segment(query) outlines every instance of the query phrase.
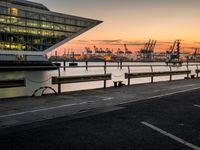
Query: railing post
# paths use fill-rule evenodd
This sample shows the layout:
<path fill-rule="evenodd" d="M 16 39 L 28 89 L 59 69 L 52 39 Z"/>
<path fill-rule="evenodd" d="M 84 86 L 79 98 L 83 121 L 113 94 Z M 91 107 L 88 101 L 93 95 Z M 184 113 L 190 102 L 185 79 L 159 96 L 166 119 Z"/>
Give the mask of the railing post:
<path fill-rule="evenodd" d="M 104 66 L 104 74 L 108 73 L 107 72 L 106 67 L 107 63 L 105 59 Z M 104 88 L 106 88 L 106 80 L 104 80 Z"/>
<path fill-rule="evenodd" d="M 61 91 L 61 83 L 58 83 L 58 92 L 60 95 Z M 60 69 L 60 67 L 58 67 L 58 72 L 59 78 L 61 76 Z"/>
<path fill-rule="evenodd" d="M 120 61 L 117 61 L 117 67 L 119 70 L 120 66 Z"/>
<path fill-rule="evenodd" d="M 199 74 L 198 70 L 199 70 L 198 64 L 196 65 L 197 69 L 196 72 L 197 78 L 199 78 Z"/>
<path fill-rule="evenodd" d="M 153 78 L 154 80 L 154 76 L 152 74 L 151 79 L 151 83 L 155 82 L 154 81 Z M 153 66 L 151 66 L 151 71 L 153 74 Z"/>
<path fill-rule="evenodd" d="M 86 60 L 86 71 L 88 71 L 88 60 Z"/>
<path fill-rule="evenodd" d="M 130 66 L 128 66 L 128 86 L 130 86 L 130 79 L 129 74 L 130 76 Z"/>
<path fill-rule="evenodd" d="M 63 62 L 64 66 L 64 71 L 66 71 L 66 62 L 65 58 Z"/>
<path fill-rule="evenodd" d="M 124 61 L 120 60 L 120 67 L 121 71 L 123 67 L 123 62 Z"/>
<path fill-rule="evenodd" d="M 189 64 L 187 64 L 187 71 L 189 71 Z M 189 73 L 187 73 L 187 79 L 189 79 Z"/>
<path fill-rule="evenodd" d="M 170 72 L 170 81 L 172 81 L 172 68 L 169 64 Z"/>

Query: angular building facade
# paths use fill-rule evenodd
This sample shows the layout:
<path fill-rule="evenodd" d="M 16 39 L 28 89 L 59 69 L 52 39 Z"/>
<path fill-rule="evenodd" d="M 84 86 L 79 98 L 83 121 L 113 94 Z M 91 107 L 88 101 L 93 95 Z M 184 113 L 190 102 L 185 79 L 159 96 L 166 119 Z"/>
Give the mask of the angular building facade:
<path fill-rule="evenodd" d="M 85 18 L 63 14 L 55 12 L 50 11 L 48 8 L 41 4 L 33 2 L 22 0 L 0 0 L 0 61 L 19 61 L 44 61 L 47 53 L 51 51 L 69 41 L 92 28 L 101 23 L 101 21 Z"/>

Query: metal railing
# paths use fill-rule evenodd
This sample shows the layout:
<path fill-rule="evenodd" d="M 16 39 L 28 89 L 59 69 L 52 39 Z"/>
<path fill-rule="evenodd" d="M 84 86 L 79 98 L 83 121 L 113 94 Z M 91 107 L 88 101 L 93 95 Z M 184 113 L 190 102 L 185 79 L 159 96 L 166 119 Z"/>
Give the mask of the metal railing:
<path fill-rule="evenodd" d="M 146 73 L 146 76 L 151 77 L 151 81 L 153 84 L 154 77 L 169 75 L 170 76 L 170 80 L 172 80 L 172 75 L 185 74 L 187 74 L 187 78 L 189 78 L 189 76 L 191 73 L 190 67 L 195 67 L 195 69 L 194 71 L 197 78 L 199 77 L 200 69 L 199 69 L 200 64 L 183 64 L 179 67 L 186 67 L 186 70 L 174 72 L 173 69 L 174 68 L 180 68 L 177 66 L 169 66 L 162 64 L 146 64 L 142 65 L 138 64 L 128 65 L 120 63 L 116 65 L 114 64 L 110 64 L 108 65 L 105 61 L 103 65 L 89 65 L 88 61 L 85 65 L 79 66 L 58 66 L 56 67 L 58 71 L 58 78 L 61 78 L 61 70 L 62 68 L 65 72 L 67 68 L 68 69 L 72 69 L 85 68 L 86 71 L 89 71 L 90 68 L 103 68 L 104 70 L 104 75 L 107 74 L 108 70 L 108 68 L 125 69 L 127 69 L 127 73 L 125 74 L 133 75 L 141 76 L 142 78 Z M 26 80 L 30 80 L 28 81 L 33 82 L 41 83 L 43 82 L 35 81 L 29 78 L 25 78 L 24 81 L 24 85 L 23 82 L 20 86 L 16 86 L 16 84 L 11 85 L 7 85 L 7 87 L 5 83 L 4 86 L 0 81 L 0 87 L 2 88 L 17 87 L 26 86 Z M 150 71 L 151 72 L 135 72 L 131 72 L 131 68 L 135 68 L 137 67 L 141 68 L 142 67 L 149 67 Z M 157 67 L 163 67 L 168 68 L 169 71 L 157 71 L 153 70 Z M 58 92 L 61 91 L 61 85 L 59 82 L 58 87 Z M 38 67 L 42 70 L 44 68 L 48 68 L 48 67 L 49 66 L 40 66 L 42 67 Z M 130 85 L 130 78 L 126 77 L 126 75 L 125 75 L 125 79 L 129 78 L 128 79 L 128 85 Z M 1 67 L 0 68 L 13 68 L 8 66 L 3 67 L 5 66 Z M 27 66 L 25 66 L 19 66 L 15 68 L 23 68 Z M 51 77 L 47 79 L 49 80 L 45 80 L 45 82 L 53 79 Z M 36 66 L 29 66 L 29 68 L 33 68 Z M 85 75 L 79 75 L 80 78 L 84 76 Z M 104 87 L 106 87 L 106 82 L 104 82 Z M 50 68 L 52 68 L 53 67 L 49 67 Z M 125 73 L 121 74 L 124 75 L 124 74 Z M 112 76 L 114 76 L 113 73 Z M 87 80 L 84 81 L 87 82 Z M 14 78 L 13 81 L 15 80 Z M 92 80 L 95 81 L 97 80 Z"/>

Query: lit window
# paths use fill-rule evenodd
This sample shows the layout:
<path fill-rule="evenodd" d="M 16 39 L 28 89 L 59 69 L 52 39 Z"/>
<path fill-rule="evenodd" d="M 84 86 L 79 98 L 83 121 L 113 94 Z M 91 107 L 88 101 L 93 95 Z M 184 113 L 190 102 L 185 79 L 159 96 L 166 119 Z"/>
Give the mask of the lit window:
<path fill-rule="evenodd" d="M 18 16 L 18 9 L 16 8 L 11 8 L 11 14 L 17 16 Z"/>

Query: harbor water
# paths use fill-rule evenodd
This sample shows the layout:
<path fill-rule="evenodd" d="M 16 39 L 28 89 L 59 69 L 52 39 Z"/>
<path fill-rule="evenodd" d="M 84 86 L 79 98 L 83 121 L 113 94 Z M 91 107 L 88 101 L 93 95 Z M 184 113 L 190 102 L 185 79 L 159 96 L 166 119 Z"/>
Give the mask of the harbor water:
<path fill-rule="evenodd" d="M 52 85 L 51 82 L 51 77 L 54 76 L 58 76 L 58 70 L 54 70 L 52 71 L 34 71 L 28 72 L 24 71 L 12 72 L 0 72 L 0 78 L 1 80 L 8 79 L 14 79 L 25 78 L 26 80 L 26 87 L 0 89 L 0 98 L 7 98 L 25 96 L 31 96 L 34 92 L 37 89 L 44 86 L 48 86 L 54 88 L 57 92 L 57 85 Z M 67 68 L 65 72 L 61 67 L 60 72 L 61 70 L 61 76 L 67 76 L 97 74 L 104 74 L 104 67 L 92 67 L 94 68 L 89 67 L 87 71 L 84 67 L 82 68 Z M 113 86 L 113 81 L 123 81 L 124 84 L 127 84 L 127 80 L 125 79 L 124 74 L 128 72 L 128 67 L 124 67 L 121 69 L 118 67 L 116 67 L 117 63 L 107 63 L 107 65 L 115 65 L 115 67 L 108 67 L 107 69 L 107 73 L 112 73 L 112 79 L 111 81 L 107 81 L 107 87 L 109 87 Z M 62 85 L 62 92 L 74 91 L 90 89 L 101 88 L 103 87 L 103 81 L 98 81 L 98 82 L 76 83 L 72 84 L 68 84 Z M 150 72 L 151 70 L 150 64 L 151 65 L 165 65 L 165 63 L 123 63 L 123 65 L 143 65 L 140 67 L 141 66 L 130 67 L 130 71 L 135 73 L 138 72 Z M 139 78 L 137 79 L 131 79 L 131 84 L 147 83 L 151 81 L 151 79 L 149 78 Z M 171 69 L 167 66 L 156 66 L 152 68 L 155 71 L 168 71 Z M 155 77 L 154 80 L 155 82 L 162 81 L 167 81 L 169 80 L 169 76 L 166 76 L 162 77 Z M 96 66 L 99 65 L 101 66 L 104 65 L 104 62 L 89 62 L 88 64 L 89 66 L 94 65 Z M 188 68 L 185 66 L 181 67 L 172 67 L 172 70 L 176 71 L 177 70 L 185 70 Z M 180 75 L 178 76 L 173 76 L 173 80 L 182 79 L 187 75 Z M 196 65 L 193 66 L 189 66 L 189 69 L 192 70 L 192 74 L 195 74 Z M 78 66 L 84 66 L 85 64 L 84 62 L 80 62 L 79 61 Z M 38 92 L 36 96 L 40 96 L 42 91 Z M 46 93 L 51 93 L 52 91 L 47 89 Z M 69 65 L 68 62 L 67 65 Z"/>

